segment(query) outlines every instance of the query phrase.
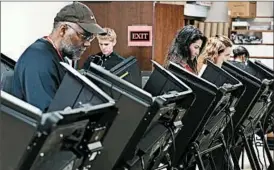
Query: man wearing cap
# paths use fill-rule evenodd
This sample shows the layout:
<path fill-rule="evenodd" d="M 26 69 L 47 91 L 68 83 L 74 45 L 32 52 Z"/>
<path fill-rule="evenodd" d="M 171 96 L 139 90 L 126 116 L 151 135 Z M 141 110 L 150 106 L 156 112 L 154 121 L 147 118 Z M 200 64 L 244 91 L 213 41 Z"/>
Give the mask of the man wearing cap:
<path fill-rule="evenodd" d="M 50 35 L 37 40 L 26 49 L 17 61 L 14 72 L 13 85 L 11 92 L 13 95 L 39 108 L 45 112 L 50 104 L 57 90 L 61 83 L 65 73 L 59 62 L 65 62 L 64 57 L 67 57 L 74 60 L 79 58 L 86 49 L 94 38 L 96 34 L 102 34 L 106 32 L 98 25 L 92 12 L 86 5 L 78 2 L 74 2 L 64 7 L 59 11 L 54 19 L 54 26 Z"/>

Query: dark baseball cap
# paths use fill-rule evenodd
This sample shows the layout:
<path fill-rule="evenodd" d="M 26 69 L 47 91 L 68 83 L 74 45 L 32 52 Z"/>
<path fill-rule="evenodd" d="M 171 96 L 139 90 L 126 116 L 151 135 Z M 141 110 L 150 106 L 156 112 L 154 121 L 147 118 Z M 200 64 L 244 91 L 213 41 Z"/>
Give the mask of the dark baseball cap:
<path fill-rule="evenodd" d="M 103 28 L 99 25 L 97 23 L 94 15 L 90 8 L 82 3 L 78 2 L 74 2 L 71 4 L 67 5 L 64 7 L 59 11 L 54 19 L 55 22 L 72 22 L 77 24 L 81 27 L 86 31 L 90 33 L 99 34 L 104 34 L 106 33 Z"/>

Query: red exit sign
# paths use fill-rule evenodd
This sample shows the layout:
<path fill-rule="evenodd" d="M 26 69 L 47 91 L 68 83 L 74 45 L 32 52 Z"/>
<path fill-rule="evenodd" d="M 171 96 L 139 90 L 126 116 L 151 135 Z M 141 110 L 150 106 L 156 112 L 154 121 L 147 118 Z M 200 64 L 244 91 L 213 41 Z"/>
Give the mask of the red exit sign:
<path fill-rule="evenodd" d="M 128 26 L 128 46 L 152 46 L 152 26 Z"/>

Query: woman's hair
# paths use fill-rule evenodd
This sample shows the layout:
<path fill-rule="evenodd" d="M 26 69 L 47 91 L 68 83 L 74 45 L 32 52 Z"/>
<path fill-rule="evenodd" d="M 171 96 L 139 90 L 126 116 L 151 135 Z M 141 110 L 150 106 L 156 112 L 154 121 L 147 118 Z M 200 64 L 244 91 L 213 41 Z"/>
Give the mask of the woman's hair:
<path fill-rule="evenodd" d="M 112 42 L 116 41 L 117 36 L 114 30 L 110 28 L 103 28 L 106 33 L 106 34 L 99 35 L 101 34 L 97 35 L 97 39 L 100 40 L 107 40 Z"/>
<path fill-rule="evenodd" d="M 210 37 L 208 40 L 204 50 L 200 56 L 198 58 L 198 71 L 200 70 L 203 64 L 205 64 L 207 59 L 213 62 L 214 63 L 216 63 L 216 60 L 219 55 L 224 52 L 227 47 L 232 47 L 233 43 L 232 42 L 227 36 L 221 35 L 217 35 L 214 37 Z"/>
<path fill-rule="evenodd" d="M 241 46 L 239 46 L 234 49 L 233 50 L 233 55 L 234 59 L 235 59 L 240 56 L 244 56 L 245 61 L 249 59 L 250 55 L 248 51 L 245 47 Z"/>
<path fill-rule="evenodd" d="M 204 47 L 206 43 L 207 38 L 204 36 L 200 30 L 192 25 L 187 25 L 177 32 L 176 37 L 174 38 L 165 60 L 165 67 L 169 63 L 167 62 L 172 61 L 176 63 L 183 61 L 189 65 L 192 70 L 196 72 L 197 70 L 197 60 L 195 59 L 191 60 L 191 53 L 190 48 L 189 48 L 191 44 L 198 40 L 202 40 L 201 52 Z"/>

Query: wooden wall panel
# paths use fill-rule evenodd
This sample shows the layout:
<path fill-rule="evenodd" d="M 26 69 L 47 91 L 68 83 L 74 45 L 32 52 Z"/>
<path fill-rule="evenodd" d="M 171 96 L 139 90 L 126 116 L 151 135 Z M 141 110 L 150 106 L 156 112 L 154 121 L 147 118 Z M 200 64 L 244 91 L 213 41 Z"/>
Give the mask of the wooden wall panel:
<path fill-rule="evenodd" d="M 152 47 L 128 47 L 127 42 L 127 34 L 128 34 L 127 30 L 128 26 L 133 25 L 151 25 L 152 27 L 153 21 L 153 2 L 140 2 L 142 1 L 136 2 L 89 2 L 85 1 L 83 3 L 90 7 L 94 14 L 98 23 L 103 27 L 109 27 L 114 29 L 117 35 L 117 43 L 114 49 L 116 51 L 121 55 L 125 57 L 132 56 L 136 56 L 138 60 L 140 66 L 142 70 L 151 70 L 151 64 L 150 60 L 152 59 Z M 84 54 L 82 58 L 79 62 L 79 66 L 81 67 L 83 63 L 87 58 L 90 54 L 95 54 L 100 51 L 97 40 L 95 39 L 87 50 Z"/>
<path fill-rule="evenodd" d="M 182 5 L 174 5 L 170 4 L 156 3 L 155 6 L 155 11 L 154 32 L 154 48 L 153 59 L 158 62 L 158 63 L 163 64 L 169 48 L 173 39 L 178 31 L 180 29 L 185 25 L 184 22 L 184 6 Z"/>

